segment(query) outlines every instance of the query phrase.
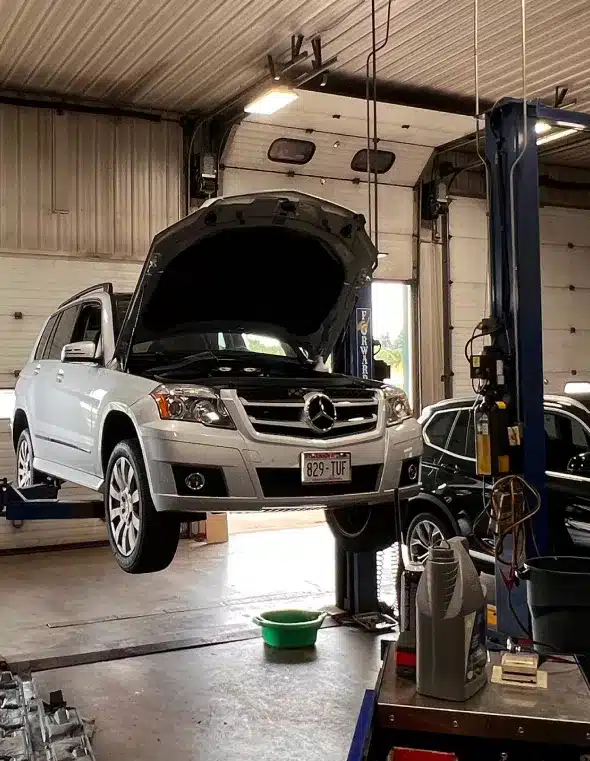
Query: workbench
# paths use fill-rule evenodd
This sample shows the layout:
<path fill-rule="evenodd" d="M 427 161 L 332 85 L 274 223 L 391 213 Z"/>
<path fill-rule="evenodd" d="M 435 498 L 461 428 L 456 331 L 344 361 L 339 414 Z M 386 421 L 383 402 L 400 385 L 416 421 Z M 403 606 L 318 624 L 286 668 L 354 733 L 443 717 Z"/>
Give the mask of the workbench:
<path fill-rule="evenodd" d="M 413 681 L 397 678 L 395 666 L 395 646 L 391 645 L 386 652 L 371 706 L 365 701 L 363 710 L 373 713 L 370 725 L 365 714 L 366 736 L 363 741 L 363 755 L 371 761 L 386 759 L 393 748 L 400 747 L 454 752 L 461 761 L 514 761 L 524 759 L 528 761 L 566 761 L 590 758 L 590 691 L 584 674 L 577 663 L 547 662 L 541 667 L 548 672 L 548 685 L 546 689 L 534 687 L 488 683 L 477 695 L 462 704 L 420 696 Z M 499 655 L 492 652 L 489 667 L 490 679 L 492 666 L 499 661 Z M 361 738 L 356 734 L 357 748 Z M 363 723 L 360 716 L 358 728 Z"/>

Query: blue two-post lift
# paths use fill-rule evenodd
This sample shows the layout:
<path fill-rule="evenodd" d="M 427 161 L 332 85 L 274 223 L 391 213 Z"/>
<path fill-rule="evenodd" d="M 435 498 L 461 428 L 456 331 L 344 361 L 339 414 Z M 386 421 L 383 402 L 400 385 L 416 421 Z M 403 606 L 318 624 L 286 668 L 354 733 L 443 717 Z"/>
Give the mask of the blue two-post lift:
<path fill-rule="evenodd" d="M 559 129 L 590 131 L 590 115 L 550 108 L 540 103 L 506 99 L 497 103 L 485 116 L 485 154 L 489 209 L 491 316 L 500 329 L 493 332 L 492 343 L 507 358 L 509 369 L 503 389 L 510 426 L 518 426 L 522 434 L 518 450 L 511 458 L 512 469 L 538 491 L 541 497 L 540 509 L 533 518 L 536 548 L 527 547 L 527 553 L 548 554 L 551 542 L 551 514 L 547 500 L 544 418 L 544 395 L 540 224 L 539 159 L 537 121 Z M 513 695 L 506 704 L 498 697 L 503 692 L 486 692 L 489 697 L 470 708 L 471 701 L 461 705 L 435 700 L 436 706 L 422 703 L 411 687 L 396 692 L 395 667 L 387 656 L 375 689 L 365 694 L 348 758 L 352 761 L 385 759 L 402 738 L 415 738 L 421 747 L 467 747 L 476 754 L 499 738 L 504 751 L 518 747 L 518 757 L 541 753 L 543 758 L 579 757 L 570 748 L 588 746 L 590 724 L 568 714 L 568 687 L 560 687 L 559 709 L 548 694 L 543 718 L 525 720 Z M 509 592 L 498 569 L 496 573 L 497 632 L 516 639 L 528 638 L 521 625 L 528 625 L 529 616 L 524 583 Z M 577 656 L 587 686 L 590 672 L 587 655 Z M 575 689 L 583 690 L 584 680 L 580 678 Z M 552 685 L 561 678 L 554 673 Z"/>

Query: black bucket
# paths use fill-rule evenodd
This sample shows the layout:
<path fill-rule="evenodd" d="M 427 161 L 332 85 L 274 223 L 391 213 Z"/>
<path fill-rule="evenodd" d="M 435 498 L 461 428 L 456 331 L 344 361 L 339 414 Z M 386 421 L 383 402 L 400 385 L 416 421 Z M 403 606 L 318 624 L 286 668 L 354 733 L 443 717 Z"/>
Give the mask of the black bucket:
<path fill-rule="evenodd" d="M 590 653 L 590 558 L 565 556 L 544 556 L 526 560 L 525 571 L 518 574 L 526 580 L 528 603 L 531 613 L 533 638 L 537 652 L 545 654 L 557 653 L 566 654 L 579 654 Z"/>

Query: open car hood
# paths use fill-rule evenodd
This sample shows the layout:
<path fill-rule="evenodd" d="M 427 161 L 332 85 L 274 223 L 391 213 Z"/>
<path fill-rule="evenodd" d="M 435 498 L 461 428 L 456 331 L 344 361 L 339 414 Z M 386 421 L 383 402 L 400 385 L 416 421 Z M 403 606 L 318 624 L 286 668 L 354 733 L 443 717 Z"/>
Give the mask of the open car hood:
<path fill-rule="evenodd" d="M 235 325 L 262 324 L 276 328 L 277 337 L 287 336 L 314 358 L 329 356 L 353 309 L 360 289 L 369 282 L 377 263 L 377 251 L 364 229 L 364 216 L 319 198 L 292 191 L 269 191 L 215 199 L 160 233 L 154 238 L 119 336 L 116 355 L 125 367 L 134 345 L 159 339 L 191 324 L 231 323 Z"/>

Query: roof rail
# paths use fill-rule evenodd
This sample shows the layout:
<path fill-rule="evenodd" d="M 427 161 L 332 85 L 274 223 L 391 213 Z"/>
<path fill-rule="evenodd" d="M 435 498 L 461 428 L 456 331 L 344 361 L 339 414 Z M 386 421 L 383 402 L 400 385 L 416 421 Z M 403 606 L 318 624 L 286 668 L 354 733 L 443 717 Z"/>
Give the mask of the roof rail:
<path fill-rule="evenodd" d="M 106 282 L 91 286 L 77 293 L 66 300 L 59 305 L 59 309 L 77 300 L 83 296 L 98 290 L 111 294 L 113 293 L 113 284 L 110 282 Z"/>

